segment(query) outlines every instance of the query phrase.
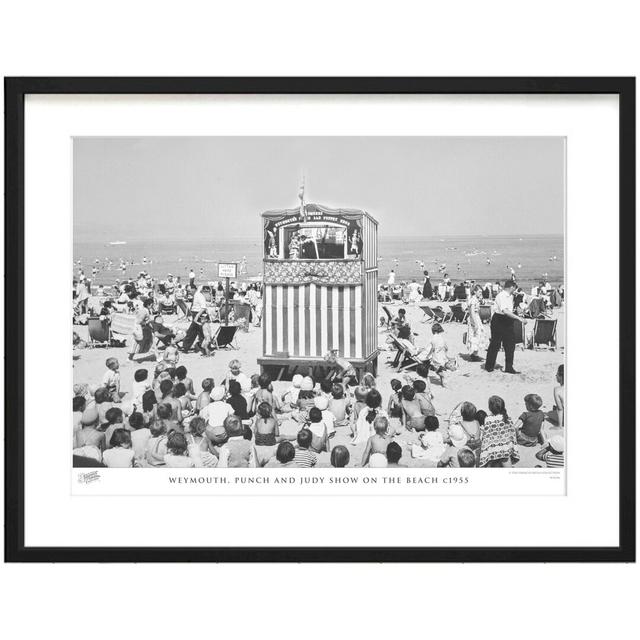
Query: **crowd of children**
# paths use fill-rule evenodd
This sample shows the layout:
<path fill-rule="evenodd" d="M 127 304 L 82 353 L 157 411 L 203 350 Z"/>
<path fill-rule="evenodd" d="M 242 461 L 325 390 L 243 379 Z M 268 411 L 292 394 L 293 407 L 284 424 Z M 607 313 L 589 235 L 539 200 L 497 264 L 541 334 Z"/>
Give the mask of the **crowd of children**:
<path fill-rule="evenodd" d="M 212 378 L 203 379 L 197 391 L 185 367 L 160 362 L 152 369 L 135 369 L 132 389 L 124 394 L 120 387 L 119 361 L 108 357 L 102 383 L 95 389 L 86 384 L 74 384 L 73 411 L 73 466 L 140 467 L 293 467 L 306 468 L 320 466 L 381 468 L 410 466 L 453 467 L 504 467 L 518 463 L 522 447 L 541 446 L 535 457 L 540 466 L 564 467 L 563 407 L 558 405 L 564 378 L 562 365 L 557 376 L 560 387 L 554 390 L 555 411 L 543 413 L 541 396 L 529 393 L 523 400 L 523 412 L 512 419 L 501 396 L 489 397 L 486 411 L 469 402 L 461 402 L 448 417 L 438 413 L 430 387 L 429 369 L 425 364 L 391 382 L 388 401 L 384 403 L 375 377 L 367 373 L 356 387 L 349 385 L 349 376 L 319 379 L 295 375 L 285 393 L 276 393 L 269 374 L 245 375 L 239 360 L 230 361 L 228 374 L 216 384 Z M 342 442 L 364 446 L 363 454 L 355 456 L 356 446 L 333 443 L 338 432 Z"/>

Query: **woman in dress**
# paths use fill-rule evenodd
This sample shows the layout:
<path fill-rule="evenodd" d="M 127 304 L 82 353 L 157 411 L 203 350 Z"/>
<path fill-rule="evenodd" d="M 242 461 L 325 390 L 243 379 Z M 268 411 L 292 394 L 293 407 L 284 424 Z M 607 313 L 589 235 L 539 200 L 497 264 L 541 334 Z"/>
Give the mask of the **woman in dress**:
<path fill-rule="evenodd" d="M 475 362 L 481 362 L 482 358 L 479 355 L 479 351 L 487 348 L 488 342 L 485 330 L 479 314 L 479 309 L 483 299 L 483 293 L 482 289 L 479 285 L 475 285 L 471 292 L 468 308 L 468 316 L 467 345 L 470 356 L 470 361 Z"/>
<path fill-rule="evenodd" d="M 152 318 L 150 310 L 153 305 L 153 299 L 147 298 L 143 304 L 138 305 L 135 314 L 135 324 L 132 345 L 128 356 L 129 360 L 133 360 L 136 353 L 144 354 L 150 350 L 153 345 L 153 341 L 154 337 L 152 325 Z M 135 300 L 137 294 L 133 296 Z"/>

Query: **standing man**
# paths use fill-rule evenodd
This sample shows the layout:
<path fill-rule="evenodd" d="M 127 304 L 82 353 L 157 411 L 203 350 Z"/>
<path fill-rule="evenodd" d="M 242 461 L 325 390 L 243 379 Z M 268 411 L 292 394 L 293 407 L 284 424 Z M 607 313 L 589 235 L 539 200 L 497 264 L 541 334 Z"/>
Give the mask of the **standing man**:
<path fill-rule="evenodd" d="M 196 274 L 192 267 L 191 269 L 190 267 L 189 276 L 189 285 L 191 288 L 195 288 L 195 284 Z"/>
<path fill-rule="evenodd" d="M 504 287 L 497 295 L 495 299 L 495 309 L 491 321 L 491 338 L 486 357 L 485 368 L 488 372 L 493 371 L 499 349 L 503 345 L 505 353 L 505 366 L 504 373 L 517 374 L 513 367 L 515 344 L 514 322 L 521 322 L 520 318 L 514 313 L 514 299 L 513 294 L 516 287 L 515 283 L 510 280 L 505 282 Z"/>
<path fill-rule="evenodd" d="M 423 285 L 423 290 L 422 294 L 424 299 L 429 300 L 433 297 L 433 288 L 430 281 L 428 271 L 425 270 L 424 272 L 425 279 Z"/>

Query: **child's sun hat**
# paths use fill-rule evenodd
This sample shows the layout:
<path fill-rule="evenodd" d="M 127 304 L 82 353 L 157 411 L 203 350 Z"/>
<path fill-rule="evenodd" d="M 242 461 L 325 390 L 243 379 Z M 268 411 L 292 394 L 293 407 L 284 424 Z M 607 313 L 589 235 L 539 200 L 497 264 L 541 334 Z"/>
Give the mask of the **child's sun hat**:
<path fill-rule="evenodd" d="M 370 456 L 369 463 L 369 468 L 383 468 L 387 467 L 387 460 L 385 455 L 381 453 L 375 453 Z"/>
<path fill-rule="evenodd" d="M 563 436 L 559 435 L 553 435 L 549 440 L 550 445 L 556 452 L 560 453 L 564 453 L 565 444 Z"/>
<path fill-rule="evenodd" d="M 457 424 L 452 424 L 449 429 L 449 435 L 451 442 L 454 447 L 460 448 L 464 447 L 467 443 L 468 438 L 461 425 Z"/>
<path fill-rule="evenodd" d="M 217 386 L 212 390 L 211 395 L 211 400 L 214 401 L 222 401 L 224 398 L 225 392 L 224 387 L 220 386 Z"/>

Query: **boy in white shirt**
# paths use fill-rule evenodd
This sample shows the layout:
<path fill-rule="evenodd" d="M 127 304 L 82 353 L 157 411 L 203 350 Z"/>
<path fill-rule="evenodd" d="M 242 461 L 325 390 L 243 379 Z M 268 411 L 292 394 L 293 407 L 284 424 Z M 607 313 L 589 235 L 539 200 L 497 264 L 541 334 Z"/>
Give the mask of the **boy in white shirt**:
<path fill-rule="evenodd" d="M 332 412 L 328 410 L 328 399 L 324 396 L 317 396 L 314 400 L 314 404 L 321 412 L 322 416 L 322 420 L 326 427 L 328 437 L 330 438 L 334 436 L 336 432 L 335 423 L 335 417 Z"/>
<path fill-rule="evenodd" d="M 120 383 L 119 362 L 117 358 L 111 357 L 106 360 L 105 364 L 107 368 L 102 380 L 102 386 L 106 388 L 113 402 L 119 403 L 121 401 L 120 392 Z"/>

